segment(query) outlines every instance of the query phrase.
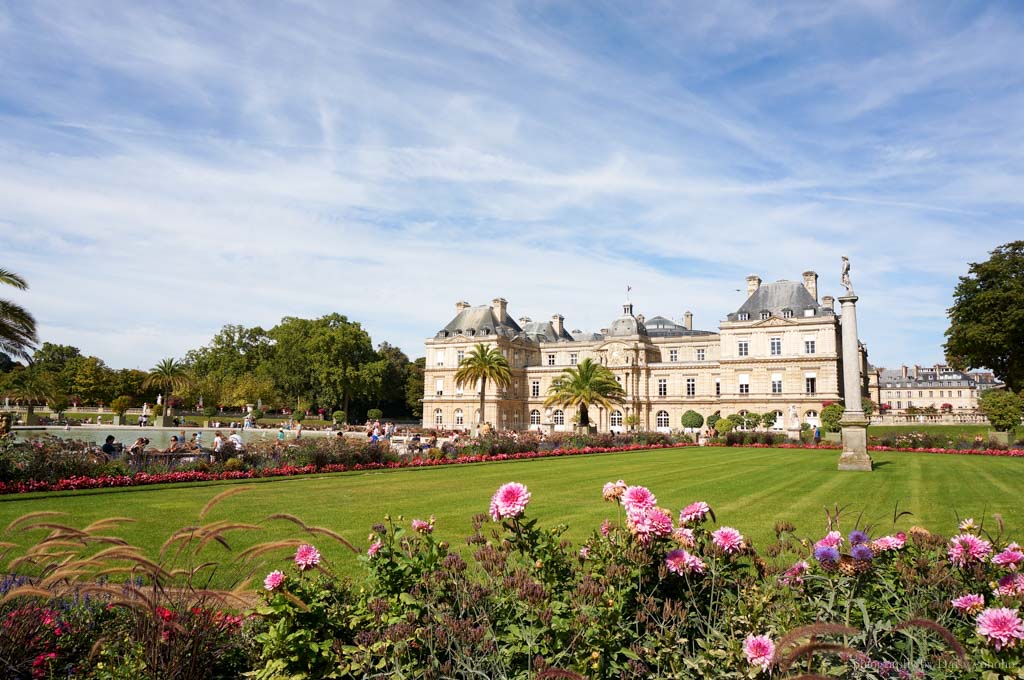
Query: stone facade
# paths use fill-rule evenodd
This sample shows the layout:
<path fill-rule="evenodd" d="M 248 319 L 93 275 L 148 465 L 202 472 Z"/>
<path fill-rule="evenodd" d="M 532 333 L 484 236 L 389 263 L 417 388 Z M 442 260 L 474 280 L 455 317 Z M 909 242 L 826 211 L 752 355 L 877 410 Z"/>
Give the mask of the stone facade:
<path fill-rule="evenodd" d="M 689 311 L 680 322 L 658 316 L 647 320 L 627 301 L 620 316 L 599 332 L 566 331 L 563 316 L 555 314 L 550 321 L 536 322 L 527 317 L 512 320 L 502 297 L 483 307 L 457 303 L 455 318 L 426 343 L 425 393 L 423 403 L 423 426 L 468 430 L 477 420 L 480 392 L 471 385 L 459 391 L 453 377 L 461 360 L 477 342 L 500 348 L 512 367 L 513 383 L 506 391 L 487 385 L 484 420 L 501 429 L 536 429 L 571 430 L 575 413 L 543 406 L 551 381 L 564 370 L 588 357 L 610 368 L 625 389 L 626 403 L 611 412 L 593 407 L 590 418 L 600 431 L 622 431 L 634 424 L 637 429 L 668 431 L 681 429 L 681 414 L 691 409 L 706 417 L 717 412 L 723 415 L 744 412 L 777 412 L 776 429 L 789 427 L 792 407 L 801 421 L 816 425 L 823 402 L 840 400 L 842 371 L 839 315 L 835 314 L 832 297 L 817 300 L 817 275 L 806 271 L 801 282 L 785 281 L 763 284 L 757 276 L 747 277 L 747 302 L 719 323 L 718 332 L 694 330 Z M 866 349 L 859 358 L 866 387 Z"/>
<path fill-rule="evenodd" d="M 980 372 L 969 373 L 955 370 L 946 365 L 937 365 L 928 367 L 903 365 L 900 369 L 882 369 L 878 372 L 877 387 L 873 391 L 872 398 L 880 404 L 888 405 L 890 411 L 897 414 L 905 414 L 909 408 L 944 410 L 943 406 L 948 404 L 952 408 L 944 409 L 955 414 L 972 414 L 977 412 L 979 395 L 986 390 L 1003 387 L 990 373 Z"/>

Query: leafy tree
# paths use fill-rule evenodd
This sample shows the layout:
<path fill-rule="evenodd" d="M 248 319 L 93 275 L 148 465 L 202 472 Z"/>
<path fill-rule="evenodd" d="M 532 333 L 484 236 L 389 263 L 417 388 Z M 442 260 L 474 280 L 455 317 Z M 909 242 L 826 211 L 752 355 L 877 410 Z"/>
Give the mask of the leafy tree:
<path fill-rule="evenodd" d="M 576 407 L 579 412 L 579 425 L 589 426 L 589 407 L 595 404 L 609 411 L 615 406 L 625 402 L 625 391 L 608 368 L 586 357 L 577 366 L 567 368 L 559 375 L 554 378 L 548 391 L 549 395 L 545 401 L 545 406 L 557 405 L 563 407 Z"/>
<path fill-rule="evenodd" d="M 405 393 L 406 404 L 411 414 L 418 418 L 422 417 L 422 400 L 424 396 L 425 382 L 424 378 L 426 361 L 426 357 L 419 357 L 415 361 L 410 363 L 408 367 L 408 376 L 406 384 Z"/>
<path fill-rule="evenodd" d="M 640 424 L 640 420 L 639 416 L 635 413 L 631 413 L 625 416 L 624 421 L 625 425 L 632 431 Z"/>
<path fill-rule="evenodd" d="M 152 368 L 143 383 L 143 387 L 158 386 L 164 391 L 166 400 L 170 398 L 176 390 L 184 389 L 192 382 L 191 378 L 184 364 L 172 358 L 165 358 Z"/>
<path fill-rule="evenodd" d="M 132 407 L 133 399 L 127 395 L 122 395 L 110 401 L 110 407 L 119 417 L 124 417 L 128 409 Z"/>
<path fill-rule="evenodd" d="M 954 293 L 954 304 L 948 311 L 950 325 L 946 332 L 945 354 L 950 364 L 959 369 L 988 367 L 1013 391 L 1024 389 L 1024 239 L 998 246 L 985 262 L 969 264 L 969 275 L 961 277 Z"/>
<path fill-rule="evenodd" d="M 982 393 L 979 399 L 979 410 L 986 416 L 994 428 L 998 431 L 1011 431 L 1021 423 L 1024 416 L 1024 399 L 1020 396 L 1007 389 L 1002 390 L 988 390 Z"/>
<path fill-rule="evenodd" d="M 216 406 L 209 405 L 203 408 L 203 413 L 204 417 L 209 418 L 213 418 L 218 414 L 219 410 Z"/>
<path fill-rule="evenodd" d="M 71 388 L 70 393 L 78 394 L 85 403 L 94 404 L 109 400 L 111 396 L 112 373 L 102 360 L 95 357 L 77 357 L 67 364 L 66 369 L 73 369 Z"/>
<path fill-rule="evenodd" d="M 63 413 L 67 410 L 70 404 L 66 396 L 58 395 L 48 400 L 47 405 L 53 414 L 60 418 Z"/>
<path fill-rule="evenodd" d="M 370 420 L 378 420 L 383 417 L 383 411 L 379 409 L 369 409 L 367 412 L 367 418 Z"/>
<path fill-rule="evenodd" d="M 737 427 L 737 423 L 730 417 L 720 417 L 715 423 L 714 427 L 721 435 L 732 431 Z"/>
<path fill-rule="evenodd" d="M 56 389 L 52 375 L 45 371 L 40 370 L 32 366 L 21 370 L 12 372 L 10 381 L 5 395 L 10 397 L 18 402 L 33 405 L 45 403 L 57 399 L 61 393 Z"/>
<path fill-rule="evenodd" d="M 699 413 L 692 410 L 687 410 L 681 417 L 681 426 L 688 429 L 698 429 L 702 427 L 704 423 L 704 417 Z"/>
<path fill-rule="evenodd" d="M 64 345 L 47 342 L 43 342 L 41 346 L 33 353 L 32 361 L 39 369 L 54 373 L 58 373 L 63 370 L 69 361 L 82 356 L 79 348 L 69 345 Z"/>
<path fill-rule="evenodd" d="M 345 411 L 338 410 L 333 412 L 332 417 L 333 422 L 337 424 L 344 424 L 347 419 L 347 415 Z"/>
<path fill-rule="evenodd" d="M 36 323 L 34 318 L 27 310 L 13 302 L 5 299 L 0 299 L 0 351 L 12 357 L 28 359 L 30 350 L 34 347 L 38 340 L 36 333 Z M 28 286 L 27 282 L 21 277 L 13 272 L 0 268 L 0 284 L 11 286 L 20 290 L 26 290 Z"/>
<path fill-rule="evenodd" d="M 709 428 L 716 428 L 716 424 L 721 418 L 720 412 L 716 412 L 707 417 L 707 424 Z"/>
<path fill-rule="evenodd" d="M 500 388 L 507 388 L 511 383 L 511 370 L 507 360 L 497 347 L 489 347 L 483 343 L 479 343 L 464 357 L 457 370 L 455 376 L 455 382 L 458 387 L 479 383 L 479 415 L 478 426 L 483 424 L 484 420 L 485 394 L 487 382 L 490 381 Z"/>
<path fill-rule="evenodd" d="M 253 421 L 258 421 L 263 418 L 265 414 L 262 410 L 257 408 L 252 411 L 250 415 Z"/>
<path fill-rule="evenodd" d="M 766 412 L 759 417 L 760 423 L 766 430 L 770 429 L 775 426 L 777 419 L 775 412 Z"/>
<path fill-rule="evenodd" d="M 862 410 L 866 416 L 870 417 L 874 413 L 875 409 L 875 403 L 871 399 L 867 398 L 862 398 Z"/>
<path fill-rule="evenodd" d="M 843 405 L 836 403 L 832 403 L 822 409 L 820 416 L 821 427 L 827 432 L 838 432 L 841 428 L 840 421 L 845 411 Z"/>

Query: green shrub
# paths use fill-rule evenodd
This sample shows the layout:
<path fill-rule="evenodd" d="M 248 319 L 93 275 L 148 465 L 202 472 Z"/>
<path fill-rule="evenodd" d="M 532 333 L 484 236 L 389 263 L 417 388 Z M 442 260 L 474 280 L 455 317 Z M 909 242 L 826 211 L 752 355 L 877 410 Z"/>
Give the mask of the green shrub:
<path fill-rule="evenodd" d="M 984 414 L 995 429 L 1002 432 L 1014 430 L 1021 423 L 1024 410 L 1024 399 L 1009 390 L 986 390 L 979 399 L 979 410 Z"/>
<path fill-rule="evenodd" d="M 367 418 L 372 421 L 373 420 L 380 420 L 383 416 L 383 411 L 379 409 L 374 408 L 367 411 Z"/>
<path fill-rule="evenodd" d="M 112 400 L 109 407 L 120 417 L 124 417 L 128 409 L 132 407 L 133 401 L 131 397 L 126 395 L 122 395 Z"/>
<path fill-rule="evenodd" d="M 702 427 L 704 423 L 704 419 L 701 414 L 693 410 L 688 410 L 681 416 L 681 423 L 682 427 L 690 429 L 697 429 Z"/>
<path fill-rule="evenodd" d="M 213 418 L 219 413 L 219 409 L 215 406 L 207 406 L 203 408 L 203 415 L 207 418 Z"/>
<path fill-rule="evenodd" d="M 823 408 L 820 414 L 820 421 L 823 430 L 827 432 L 838 432 L 841 428 L 840 422 L 845 410 L 842 404 L 834 403 Z"/>
<path fill-rule="evenodd" d="M 341 410 L 333 411 L 332 418 L 333 422 L 339 424 L 344 424 L 347 419 L 347 415 L 345 411 Z"/>

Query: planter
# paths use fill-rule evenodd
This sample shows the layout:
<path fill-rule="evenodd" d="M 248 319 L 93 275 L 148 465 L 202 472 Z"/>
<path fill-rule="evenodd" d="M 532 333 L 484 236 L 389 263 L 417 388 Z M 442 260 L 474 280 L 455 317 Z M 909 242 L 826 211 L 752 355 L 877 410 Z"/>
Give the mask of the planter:
<path fill-rule="evenodd" d="M 573 429 L 576 434 L 596 434 L 597 430 L 597 425 L 578 425 L 574 425 Z"/>
<path fill-rule="evenodd" d="M 112 425 L 116 427 L 116 426 L 120 426 L 127 425 L 127 418 L 123 415 L 119 415 L 115 414 L 112 419 Z"/>
<path fill-rule="evenodd" d="M 989 441 L 1003 445 L 1009 445 L 1010 441 L 1011 432 L 1007 431 L 1006 432 L 994 431 L 989 432 Z"/>

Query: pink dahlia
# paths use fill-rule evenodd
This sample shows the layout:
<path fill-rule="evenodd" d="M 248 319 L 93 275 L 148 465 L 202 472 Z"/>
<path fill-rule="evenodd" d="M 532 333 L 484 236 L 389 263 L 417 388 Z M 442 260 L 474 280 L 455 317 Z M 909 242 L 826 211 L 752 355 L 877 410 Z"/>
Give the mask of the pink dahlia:
<path fill-rule="evenodd" d="M 607 537 L 611 530 L 612 526 L 610 520 L 605 519 L 602 524 L 600 529 L 602 536 Z"/>
<path fill-rule="evenodd" d="M 984 608 L 984 599 L 981 595 L 973 594 L 967 594 L 954 599 L 951 603 L 953 607 L 963 612 L 970 614 L 976 614 Z"/>
<path fill-rule="evenodd" d="M 898 534 L 892 535 L 884 536 L 874 540 L 871 545 L 873 552 L 877 553 L 889 551 L 895 551 L 903 548 L 905 544 L 905 535 Z"/>
<path fill-rule="evenodd" d="M 655 495 L 648 489 L 642 486 L 630 486 L 624 489 L 621 499 L 621 501 L 627 512 L 633 512 L 646 510 L 655 506 L 657 502 Z"/>
<path fill-rule="evenodd" d="M 1020 573 L 1013 573 L 1002 577 L 996 582 L 993 591 L 994 595 L 1001 597 L 1019 597 L 1024 595 L 1024 574 Z"/>
<path fill-rule="evenodd" d="M 608 482 L 603 486 L 602 495 L 605 501 L 616 501 L 621 498 L 627 486 L 623 480 L 619 480 L 616 482 Z"/>
<path fill-rule="evenodd" d="M 993 556 L 991 560 L 993 564 L 1016 571 L 1021 563 L 1024 562 L 1024 554 L 1019 545 L 1015 543 L 1011 543 L 1001 552 Z"/>
<path fill-rule="evenodd" d="M 705 563 L 698 557 L 690 553 L 683 549 L 677 549 L 669 552 L 666 556 L 666 566 L 670 572 L 681 575 L 692 573 L 703 573 L 706 567 Z"/>
<path fill-rule="evenodd" d="M 673 529 L 671 515 L 665 509 L 654 507 L 641 510 L 631 510 L 627 516 L 627 525 L 631 532 L 642 544 L 647 545 L 655 538 L 669 537 Z"/>
<path fill-rule="evenodd" d="M 372 558 L 376 556 L 376 555 L 382 547 L 382 542 L 378 540 L 370 545 L 367 551 L 368 557 Z"/>
<path fill-rule="evenodd" d="M 950 562 L 957 566 L 962 567 L 974 562 L 984 562 L 992 552 L 991 544 L 987 541 L 971 534 L 963 533 L 951 539 L 947 552 Z"/>
<path fill-rule="evenodd" d="M 740 551 L 744 540 L 742 534 L 737 530 L 733 528 L 723 526 L 712 533 L 712 541 L 715 547 L 726 553 L 735 553 Z"/>
<path fill-rule="evenodd" d="M 680 527 L 673 532 L 672 536 L 674 540 L 684 547 L 693 547 L 695 544 L 695 538 L 693 530 L 687 527 Z"/>
<path fill-rule="evenodd" d="M 981 612 L 976 619 L 978 634 L 983 637 L 998 650 L 1004 647 L 1011 647 L 1015 645 L 1017 640 L 1024 639 L 1024 624 L 1020 619 L 1018 610 L 1006 608 L 990 608 Z"/>
<path fill-rule="evenodd" d="M 411 523 L 412 529 L 417 532 L 423 534 L 431 534 L 434 528 L 433 523 L 433 516 L 430 521 L 426 521 L 419 519 L 413 519 Z"/>
<path fill-rule="evenodd" d="M 264 588 L 269 591 L 274 591 L 282 585 L 286 578 L 283 572 L 276 570 L 269 573 L 264 580 Z"/>
<path fill-rule="evenodd" d="M 299 569 L 303 571 L 311 568 L 319 564 L 321 560 L 321 555 L 315 547 L 307 544 L 303 544 L 297 549 L 294 560 Z"/>
<path fill-rule="evenodd" d="M 839 531 L 830 531 L 827 535 L 815 543 L 815 547 L 839 548 L 842 544 L 844 539 Z"/>
<path fill-rule="evenodd" d="M 510 482 L 501 486 L 492 497 L 490 507 L 490 515 L 495 522 L 501 519 L 519 517 L 525 511 L 526 505 L 530 502 L 531 495 L 526 486 L 517 482 Z"/>
<path fill-rule="evenodd" d="M 809 570 L 810 566 L 807 561 L 801 560 L 791 566 L 780 579 L 781 584 L 793 587 L 800 587 L 803 583 L 803 575 Z"/>
<path fill-rule="evenodd" d="M 744 654 L 748 663 L 754 666 L 760 666 L 763 671 L 767 671 L 772 664 L 775 652 L 775 645 L 770 636 L 764 635 L 755 636 L 751 635 L 744 640 L 743 647 Z"/>
<path fill-rule="evenodd" d="M 696 524 L 702 522 L 710 512 L 710 507 L 705 501 L 698 501 L 690 504 L 681 510 L 679 518 L 679 522 L 684 525 Z"/>

